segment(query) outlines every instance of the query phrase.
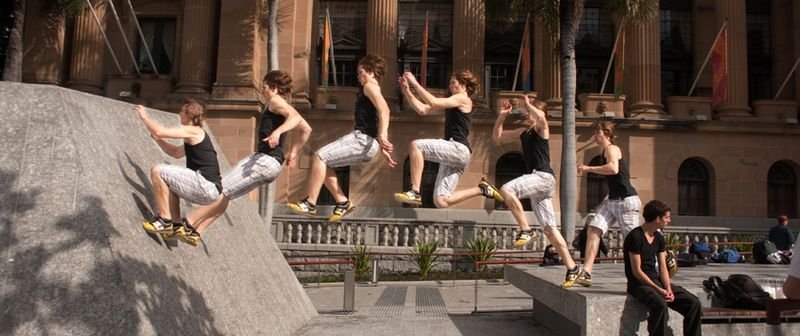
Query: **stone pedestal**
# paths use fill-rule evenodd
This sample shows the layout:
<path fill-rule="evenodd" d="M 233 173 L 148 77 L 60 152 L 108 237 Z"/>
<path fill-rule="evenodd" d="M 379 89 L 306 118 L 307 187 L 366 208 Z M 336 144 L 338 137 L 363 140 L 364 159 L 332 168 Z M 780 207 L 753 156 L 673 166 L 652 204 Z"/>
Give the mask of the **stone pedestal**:
<path fill-rule="evenodd" d="M 625 118 L 624 109 L 624 103 L 626 99 L 625 95 L 620 96 L 616 101 L 613 94 L 584 93 L 578 95 L 578 99 L 581 109 L 582 115 L 592 117 L 602 117 Z M 581 115 L 580 113 L 576 113 L 576 115 Z"/>
<path fill-rule="evenodd" d="M 711 97 L 672 96 L 665 98 L 665 100 L 667 107 L 667 111 L 672 118 L 678 120 L 698 120 L 700 121 L 711 120 L 712 116 L 711 101 Z"/>

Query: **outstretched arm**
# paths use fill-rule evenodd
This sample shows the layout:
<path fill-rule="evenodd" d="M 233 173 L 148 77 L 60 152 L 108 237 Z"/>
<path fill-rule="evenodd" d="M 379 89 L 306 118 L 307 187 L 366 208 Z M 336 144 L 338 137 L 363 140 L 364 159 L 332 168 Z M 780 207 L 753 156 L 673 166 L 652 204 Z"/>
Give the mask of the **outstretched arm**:
<path fill-rule="evenodd" d="M 416 113 L 423 116 L 428 115 L 436 114 L 437 112 L 441 113 L 442 111 L 437 111 L 433 109 L 429 104 L 424 103 L 415 97 L 411 91 L 408 83 L 403 77 L 399 77 L 398 81 L 401 91 L 406 100 L 412 108 Z"/>
<path fill-rule="evenodd" d="M 268 137 L 260 140 L 267 142 L 270 148 L 274 148 L 279 145 L 280 137 L 281 135 L 298 126 L 303 119 L 298 112 L 281 97 L 274 96 L 269 103 L 271 105 L 269 110 L 285 117 L 286 118 L 282 125 L 272 131 L 272 132 Z M 263 113 L 271 113 L 266 111 Z"/>
<path fill-rule="evenodd" d="M 503 102 L 501 107 L 498 111 L 498 116 L 493 127 L 492 138 L 496 143 L 500 143 L 511 142 L 517 139 L 522 132 L 524 132 L 524 128 L 519 128 L 512 130 L 504 130 L 504 123 L 508 115 L 509 115 L 513 108 L 510 102 L 506 100 Z"/>
<path fill-rule="evenodd" d="M 469 103 L 469 98 L 463 95 L 454 95 L 444 98 L 435 97 L 423 87 L 421 86 L 412 73 L 408 72 L 403 74 L 403 76 L 409 84 L 409 86 L 413 86 L 416 92 L 419 93 L 423 100 L 435 110 L 444 110 L 450 108 L 466 108 Z"/>
<path fill-rule="evenodd" d="M 299 151 L 306 143 L 310 137 L 312 129 L 305 119 L 301 117 L 300 121 L 295 129 L 298 134 L 298 140 L 293 141 L 290 149 L 285 158 L 288 166 L 291 168 L 295 168 L 297 165 L 297 159 Z"/>

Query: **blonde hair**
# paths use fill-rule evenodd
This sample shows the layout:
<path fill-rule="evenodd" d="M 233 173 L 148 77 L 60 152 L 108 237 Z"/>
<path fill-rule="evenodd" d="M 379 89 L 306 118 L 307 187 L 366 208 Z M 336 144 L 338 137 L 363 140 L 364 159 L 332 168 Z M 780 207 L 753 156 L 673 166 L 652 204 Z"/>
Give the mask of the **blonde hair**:
<path fill-rule="evenodd" d="M 460 70 L 462 71 L 454 72 L 452 76 L 461 84 L 465 86 L 468 96 L 472 96 L 477 93 L 480 87 L 478 79 L 468 70 Z"/>
<path fill-rule="evenodd" d="M 204 104 L 194 99 L 190 98 L 185 98 L 183 103 L 182 110 L 190 117 L 191 121 L 194 126 L 202 126 L 203 121 L 206 119 L 205 111 L 206 113 L 206 108 Z"/>

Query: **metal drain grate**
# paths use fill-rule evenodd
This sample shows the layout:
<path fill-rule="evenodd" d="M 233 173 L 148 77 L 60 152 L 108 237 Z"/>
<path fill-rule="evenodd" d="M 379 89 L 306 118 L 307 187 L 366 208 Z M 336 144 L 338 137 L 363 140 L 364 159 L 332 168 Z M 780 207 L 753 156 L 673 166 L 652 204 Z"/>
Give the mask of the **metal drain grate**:
<path fill-rule="evenodd" d="M 438 288 L 422 287 L 416 287 L 416 316 L 437 317 L 447 317 L 447 309 L 444 301 Z"/>
<path fill-rule="evenodd" d="M 390 287 L 385 289 L 381 295 L 370 310 L 369 316 L 388 317 L 400 316 L 402 313 L 406 297 L 407 287 Z"/>

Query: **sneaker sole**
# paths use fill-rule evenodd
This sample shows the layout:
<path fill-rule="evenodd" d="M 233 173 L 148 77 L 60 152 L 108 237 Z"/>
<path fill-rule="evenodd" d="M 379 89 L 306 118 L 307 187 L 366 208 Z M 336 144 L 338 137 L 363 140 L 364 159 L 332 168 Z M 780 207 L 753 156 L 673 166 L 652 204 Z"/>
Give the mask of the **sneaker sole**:
<path fill-rule="evenodd" d="M 156 229 L 151 223 L 146 220 L 143 220 L 142 223 L 143 228 L 146 232 L 154 234 L 163 234 L 161 235 L 168 234 L 172 234 L 174 231 L 172 229 L 160 230 Z"/>
<path fill-rule="evenodd" d="M 585 282 L 578 280 L 577 279 L 574 283 L 578 284 L 584 287 L 591 287 L 592 283 L 590 282 Z"/>
<path fill-rule="evenodd" d="M 515 241 L 513 244 L 514 247 L 521 247 L 529 243 L 530 242 L 530 238 L 529 240 L 527 240 L 521 243 L 519 243 Z"/>
<path fill-rule="evenodd" d="M 196 247 L 199 245 L 200 241 L 201 240 L 193 241 L 195 240 L 190 240 L 183 237 L 180 237 L 180 241 L 194 247 Z"/>
<path fill-rule="evenodd" d="M 569 288 L 573 286 L 574 282 L 575 281 L 564 281 L 566 282 L 562 283 L 561 287 L 564 288 Z"/>
<path fill-rule="evenodd" d="M 335 214 L 329 217 L 328 221 L 331 222 L 337 222 L 342 219 L 346 216 L 353 212 L 353 211 L 356 207 L 354 206 L 352 206 L 342 214 L 340 215 L 335 215 Z"/>
<path fill-rule="evenodd" d="M 417 200 L 412 200 L 396 195 L 395 193 L 394 198 L 397 202 L 400 202 L 406 204 L 417 205 L 421 205 L 422 203 L 421 201 Z"/>
<path fill-rule="evenodd" d="M 302 210 L 297 206 L 293 204 L 288 204 L 287 206 L 290 210 L 296 214 L 308 217 L 315 217 L 316 215 L 316 210 L 313 212 L 307 212 Z"/>
<path fill-rule="evenodd" d="M 486 189 L 491 190 L 491 196 L 486 196 L 487 198 L 491 198 L 497 200 L 495 201 L 503 202 L 505 201 L 503 196 L 500 194 L 499 189 L 489 183 L 486 180 L 482 180 L 479 184 L 479 189 L 482 185 Z"/>

